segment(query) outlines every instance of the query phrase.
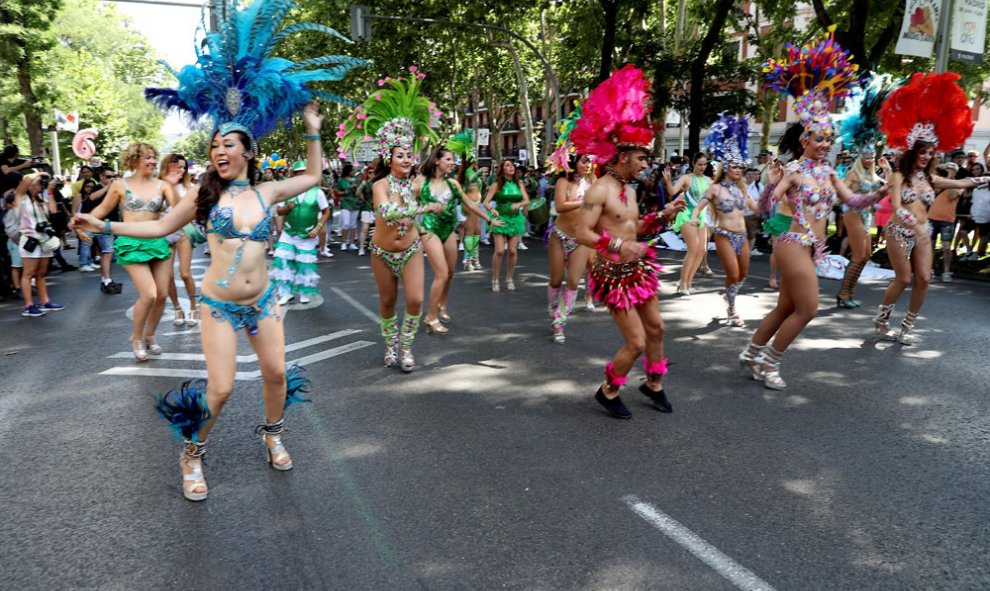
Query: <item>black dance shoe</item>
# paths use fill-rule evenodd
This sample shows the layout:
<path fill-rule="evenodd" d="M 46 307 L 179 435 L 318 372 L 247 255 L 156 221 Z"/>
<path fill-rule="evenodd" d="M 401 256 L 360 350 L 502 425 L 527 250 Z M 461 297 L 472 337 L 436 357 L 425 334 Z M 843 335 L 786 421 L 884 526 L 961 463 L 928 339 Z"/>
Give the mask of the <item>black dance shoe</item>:
<path fill-rule="evenodd" d="M 665 413 L 672 413 L 672 406 L 665 394 L 663 388 L 659 391 L 655 391 L 649 388 L 647 384 L 643 383 L 640 387 L 640 392 L 649 398 L 658 410 Z"/>
<path fill-rule="evenodd" d="M 624 404 L 619 396 L 610 399 L 604 395 L 603 387 L 600 387 L 595 396 L 595 400 L 604 407 L 607 413 L 616 418 L 621 419 L 630 419 L 633 415 Z"/>

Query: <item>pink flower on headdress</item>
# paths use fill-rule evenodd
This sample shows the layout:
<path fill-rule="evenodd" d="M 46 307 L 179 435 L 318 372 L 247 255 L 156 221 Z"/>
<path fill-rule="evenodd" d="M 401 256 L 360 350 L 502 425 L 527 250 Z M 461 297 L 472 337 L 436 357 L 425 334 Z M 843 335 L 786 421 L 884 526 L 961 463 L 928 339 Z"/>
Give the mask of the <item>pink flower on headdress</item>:
<path fill-rule="evenodd" d="M 417 79 L 422 79 L 426 77 L 426 75 L 422 73 L 417 73 L 416 75 Z"/>
<path fill-rule="evenodd" d="M 412 72 L 416 72 L 418 69 L 418 67 L 414 65 L 409 67 L 409 71 Z"/>
<path fill-rule="evenodd" d="M 345 132 L 342 130 L 338 130 L 336 134 L 337 137 L 342 139 L 345 135 Z"/>
<path fill-rule="evenodd" d="M 374 95 L 376 100 L 382 100 L 382 94 L 380 93 L 376 93 L 378 94 Z"/>
<path fill-rule="evenodd" d="M 363 120 L 367 118 L 367 114 L 363 113 L 358 113 L 356 117 L 357 117 L 358 120 Z"/>
<path fill-rule="evenodd" d="M 345 123 L 340 123 L 338 127 L 338 129 L 343 130 L 347 129 Z"/>
<path fill-rule="evenodd" d="M 392 80 L 390 76 L 389 78 L 388 75 L 385 79 L 386 83 L 387 82 Z"/>
<path fill-rule="evenodd" d="M 364 136 L 364 141 L 371 141 L 373 138 L 371 136 L 367 135 Z"/>
<path fill-rule="evenodd" d="M 380 87 L 384 86 L 385 82 L 385 80 L 383 79 L 379 79 L 377 82 L 378 86 Z"/>
<path fill-rule="evenodd" d="M 435 110 L 433 114 L 438 117 L 442 114 L 441 111 L 437 110 Z"/>
<path fill-rule="evenodd" d="M 362 124 L 358 124 L 356 125 L 357 129 L 363 129 L 363 125 Z"/>
<path fill-rule="evenodd" d="M 429 103 L 429 107 L 431 110 L 436 108 L 436 103 L 435 102 L 431 102 Z"/>

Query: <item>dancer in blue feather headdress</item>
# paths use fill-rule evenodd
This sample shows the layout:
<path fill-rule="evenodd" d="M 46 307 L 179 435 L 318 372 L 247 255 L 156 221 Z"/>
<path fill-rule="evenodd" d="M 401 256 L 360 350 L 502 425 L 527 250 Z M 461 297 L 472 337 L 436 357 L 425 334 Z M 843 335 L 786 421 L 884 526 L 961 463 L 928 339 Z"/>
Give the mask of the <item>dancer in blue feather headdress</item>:
<path fill-rule="evenodd" d="M 310 387 L 298 366 L 286 371 L 283 320 L 269 281 L 265 259 L 266 245 L 273 228 L 270 206 L 306 192 L 321 181 L 322 153 L 319 134 L 322 121 L 315 99 L 343 100 L 309 86 L 312 82 L 340 80 L 349 69 L 365 62 L 346 56 L 324 56 L 296 63 L 271 56 L 276 44 L 290 34 L 306 31 L 341 36 L 323 25 L 299 24 L 282 27 L 284 17 L 295 7 L 291 0 L 258 0 L 243 8 L 228 0 L 219 30 L 206 33 L 202 43 L 197 43 L 197 62 L 174 73 L 180 83 L 173 89 L 147 88 L 147 98 L 162 107 L 179 110 L 193 120 L 211 118 L 216 127 L 208 154 L 212 168 L 169 214 L 154 222 L 113 223 L 85 215 L 76 216 L 75 225 L 90 231 L 144 238 L 169 235 L 194 219 L 205 226 L 213 259 L 201 285 L 202 339 L 209 380 L 189 383 L 159 399 L 158 410 L 185 442 L 180 460 L 185 498 L 198 501 L 208 496 L 202 461 L 208 435 L 233 388 L 236 370 L 237 331 L 243 327 L 259 359 L 266 420 L 260 428 L 268 462 L 275 470 L 290 470 L 293 463 L 281 440 L 284 409 Z M 288 124 L 300 109 L 307 142 L 305 173 L 280 182 L 257 183 L 257 141 L 281 123 Z"/>
<path fill-rule="evenodd" d="M 727 318 L 731 326 L 741 327 L 745 324 L 735 309 L 736 297 L 747 276 L 750 260 L 750 247 L 747 238 L 745 215 L 747 209 L 756 212 L 759 208 L 759 204 L 750 197 L 743 178 L 747 163 L 749 126 L 746 118 L 723 113 L 710 128 L 705 145 L 720 163 L 718 174 L 692 213 L 691 224 L 700 225 L 699 214 L 711 204 L 716 222 L 713 232 L 717 252 L 725 271 L 726 301 L 728 305 Z"/>
<path fill-rule="evenodd" d="M 865 192 L 874 191 L 885 183 L 885 178 L 890 178 L 891 166 L 884 158 L 876 159 L 877 153 L 884 142 L 884 136 L 879 127 L 878 113 L 881 106 L 895 86 L 890 75 L 873 74 L 857 87 L 847 102 L 845 111 L 836 118 L 844 148 L 858 155 L 855 162 L 844 178 L 845 183 L 854 190 Z M 844 204 L 842 220 L 851 253 L 836 300 L 837 307 L 847 309 L 859 307 L 862 303 L 855 299 L 855 291 L 858 279 L 869 259 L 872 249 L 872 240 L 868 232 L 873 220 L 873 206 L 855 210 Z M 877 168 L 885 171 L 883 179 L 877 173 Z"/>

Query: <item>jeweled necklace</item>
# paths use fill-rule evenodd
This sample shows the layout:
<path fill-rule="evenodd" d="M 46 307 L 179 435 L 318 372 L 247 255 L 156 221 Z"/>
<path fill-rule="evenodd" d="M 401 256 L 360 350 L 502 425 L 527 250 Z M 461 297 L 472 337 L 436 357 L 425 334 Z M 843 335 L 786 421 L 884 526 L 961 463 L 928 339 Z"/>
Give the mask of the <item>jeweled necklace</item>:
<path fill-rule="evenodd" d="M 229 182 L 227 189 L 228 193 L 233 197 L 236 197 L 242 193 L 248 190 L 250 186 L 250 182 L 244 178 L 239 180 L 234 180 Z"/>
<path fill-rule="evenodd" d="M 629 181 L 621 175 L 615 171 L 613 167 L 608 167 L 607 174 L 618 181 L 621 185 L 620 196 L 619 194 L 620 199 L 624 205 L 627 205 L 626 191 Z"/>
<path fill-rule="evenodd" d="M 399 196 L 402 204 L 408 206 L 416 204 L 412 189 L 413 183 L 411 179 L 407 178 L 400 179 L 394 176 L 390 173 L 386 178 L 387 183 L 390 195 L 395 195 Z"/>

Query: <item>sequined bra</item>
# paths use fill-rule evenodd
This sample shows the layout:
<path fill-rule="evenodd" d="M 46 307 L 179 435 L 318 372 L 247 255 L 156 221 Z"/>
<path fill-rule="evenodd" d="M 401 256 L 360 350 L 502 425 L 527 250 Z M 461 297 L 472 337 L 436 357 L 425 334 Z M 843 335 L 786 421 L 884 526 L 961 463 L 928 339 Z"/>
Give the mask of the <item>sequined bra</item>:
<path fill-rule="evenodd" d="M 715 200 L 715 207 L 720 213 L 727 214 L 737 210 L 745 210 L 746 204 L 746 197 L 735 183 L 727 182 L 724 181 L 719 184 L 728 191 L 729 197 L 725 197 L 720 190 Z"/>
<path fill-rule="evenodd" d="M 936 195 L 933 189 L 923 173 L 918 172 L 912 175 L 911 180 L 911 185 L 905 183 L 901 192 L 901 200 L 903 204 L 909 204 L 919 200 L 924 203 L 926 207 L 930 207 L 934 200 Z M 916 183 L 929 183 L 929 189 L 920 193 L 912 187 Z"/>
<path fill-rule="evenodd" d="M 124 202 L 120 205 L 124 211 L 142 211 L 154 213 L 160 213 L 164 208 L 165 204 L 165 200 L 161 190 L 162 184 L 161 180 L 158 181 L 156 188 L 156 195 L 151 200 L 146 201 L 132 192 L 127 182 L 127 178 L 121 178 L 125 191 Z"/>
<path fill-rule="evenodd" d="M 268 240 L 272 233 L 273 227 L 272 217 L 269 210 L 257 189 L 252 187 L 257 196 L 265 216 L 247 233 L 242 232 L 234 223 L 234 209 L 230 206 L 221 207 L 215 204 L 209 213 L 209 226 L 207 233 L 215 234 L 222 239 L 240 239 L 263 242 Z"/>

